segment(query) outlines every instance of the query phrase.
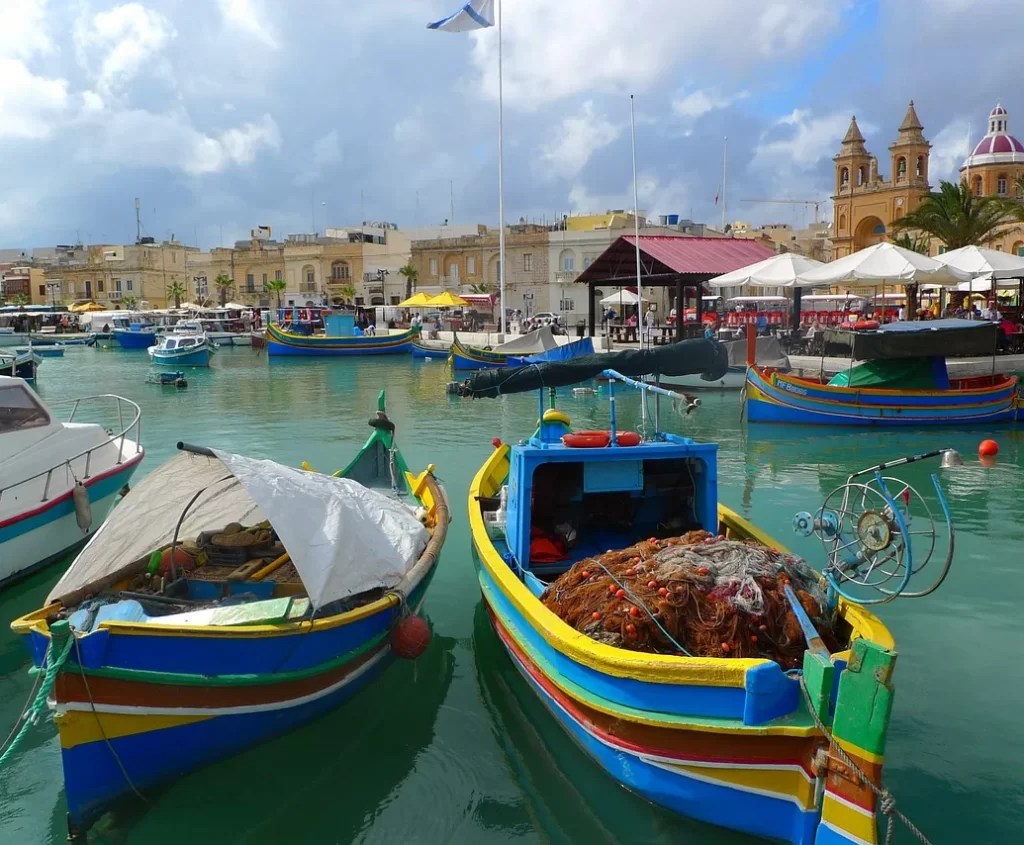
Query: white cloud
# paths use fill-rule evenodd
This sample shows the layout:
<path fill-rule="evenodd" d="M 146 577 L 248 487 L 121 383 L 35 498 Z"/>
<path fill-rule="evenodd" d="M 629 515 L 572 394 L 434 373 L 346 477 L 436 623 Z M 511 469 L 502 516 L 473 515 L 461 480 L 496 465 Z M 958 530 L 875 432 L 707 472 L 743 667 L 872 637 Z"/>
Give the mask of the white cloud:
<path fill-rule="evenodd" d="M 713 110 L 722 109 L 749 96 L 749 91 L 740 91 L 731 95 L 721 95 L 717 89 L 705 89 L 691 92 L 683 97 L 672 100 L 672 108 L 674 113 L 681 117 L 689 119 L 696 119 Z"/>
<path fill-rule="evenodd" d="M 568 117 L 563 120 L 559 137 L 542 146 L 541 155 L 553 175 L 567 177 L 574 176 L 583 169 L 594 152 L 610 144 L 620 136 L 623 126 L 612 123 L 605 114 L 597 114 L 593 101 L 585 101 L 578 115 Z"/>
<path fill-rule="evenodd" d="M 341 160 L 341 151 L 339 141 L 339 136 L 337 130 L 332 130 L 317 140 L 314 145 L 313 150 L 313 164 L 320 167 L 331 164 L 335 164 Z"/>
<path fill-rule="evenodd" d="M 968 138 L 969 126 L 968 121 L 960 118 L 949 123 L 931 139 L 932 146 L 929 158 L 929 179 L 934 185 L 940 180 L 950 181 L 958 176 L 959 169 L 977 141 L 982 129 L 976 129 L 973 139 Z"/>
<path fill-rule="evenodd" d="M 269 48 L 276 49 L 278 44 L 271 31 L 271 27 L 268 22 L 265 10 L 254 0 L 217 0 L 222 16 L 226 23 L 262 43 Z"/>
<path fill-rule="evenodd" d="M 781 167 L 811 168 L 823 159 L 830 158 L 838 151 L 840 143 L 850 124 L 850 114 L 849 110 L 837 111 L 815 117 L 810 110 L 796 109 L 791 113 L 778 119 L 774 127 L 763 135 L 755 150 L 751 165 L 752 169 L 776 170 Z M 875 131 L 875 127 L 866 121 L 857 121 L 863 134 L 869 134 Z M 782 130 L 783 137 L 777 137 Z M 784 132 L 781 127 L 788 127 Z"/>
<path fill-rule="evenodd" d="M 37 54 L 44 54 L 52 52 L 54 47 L 46 27 L 46 0 L 0 0 L 0 19 L 3 23 L 3 36 L 0 40 L 0 57 L 28 58 Z"/>
<path fill-rule="evenodd" d="M 184 113 L 156 114 L 141 110 L 125 110 L 106 117 L 99 126 L 102 131 L 98 138 L 84 139 L 78 153 L 79 158 L 86 161 L 128 166 L 164 167 L 179 170 L 191 175 L 199 175 L 223 171 L 231 167 L 251 164 L 262 150 L 278 150 L 282 139 L 277 125 L 270 115 L 264 115 L 260 121 L 229 129 L 214 135 L 205 134 L 194 128 Z"/>
<path fill-rule="evenodd" d="M 91 54 L 102 55 L 98 69 L 94 70 L 97 88 L 104 94 L 131 81 L 152 56 L 161 52 L 168 42 L 176 36 L 175 30 L 164 16 L 133 1 L 79 20 L 75 28 L 74 42 L 81 61 L 88 67 L 92 65 L 90 58 Z"/>
<path fill-rule="evenodd" d="M 647 213 L 648 218 L 653 218 L 659 214 L 680 213 L 686 208 L 689 194 L 687 185 L 681 179 L 675 179 L 663 184 L 655 174 L 644 172 L 637 175 L 637 195 L 641 214 Z M 582 214 L 599 213 L 612 208 L 633 209 L 633 188 L 631 180 L 621 191 L 596 194 L 590 192 L 585 186 L 577 184 L 570 191 L 568 197 L 571 210 Z"/>
<path fill-rule="evenodd" d="M 63 79 L 50 79 L 32 74 L 23 62 L 17 59 L 0 57 L 0 138 L 7 137 L 35 139 L 45 138 L 50 134 L 54 121 L 68 104 L 67 81 Z"/>
<path fill-rule="evenodd" d="M 593 0 L 520 0 L 504 9 L 504 94 L 508 101 L 527 109 L 581 92 L 643 90 L 668 74 L 683 61 L 706 72 L 717 64 L 736 74 L 760 59 L 780 57 L 789 59 L 816 45 L 837 25 L 848 2 L 823 3 L 816 0 L 724 0 L 706 4 L 668 3 L 663 0 L 602 0 L 598 11 Z M 497 37 L 493 28 L 473 33 L 473 57 L 486 95 L 497 98 Z M 743 21 L 742 38 L 736 34 L 737 21 Z"/>
<path fill-rule="evenodd" d="M 423 117 L 422 107 L 418 107 L 414 113 L 398 120 L 395 124 L 393 130 L 393 137 L 396 143 L 402 146 L 414 146 L 422 143 L 426 132 L 426 127 Z"/>

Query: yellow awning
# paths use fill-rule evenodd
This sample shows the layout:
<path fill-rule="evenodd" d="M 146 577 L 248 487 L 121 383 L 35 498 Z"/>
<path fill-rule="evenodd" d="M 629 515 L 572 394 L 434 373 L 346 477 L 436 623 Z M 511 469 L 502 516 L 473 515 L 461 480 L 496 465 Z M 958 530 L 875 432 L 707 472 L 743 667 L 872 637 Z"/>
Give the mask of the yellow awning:
<path fill-rule="evenodd" d="M 81 313 L 107 310 L 104 307 L 94 302 L 87 302 L 70 305 L 68 309 L 70 313 Z"/>
<path fill-rule="evenodd" d="M 435 307 L 468 307 L 470 303 L 457 295 L 449 291 L 445 291 L 430 300 L 428 304 Z"/>
<path fill-rule="evenodd" d="M 431 301 L 432 297 L 428 294 L 424 292 L 420 292 L 415 294 L 411 297 L 399 303 L 396 307 L 414 308 L 425 307 L 429 307 L 433 304 Z"/>

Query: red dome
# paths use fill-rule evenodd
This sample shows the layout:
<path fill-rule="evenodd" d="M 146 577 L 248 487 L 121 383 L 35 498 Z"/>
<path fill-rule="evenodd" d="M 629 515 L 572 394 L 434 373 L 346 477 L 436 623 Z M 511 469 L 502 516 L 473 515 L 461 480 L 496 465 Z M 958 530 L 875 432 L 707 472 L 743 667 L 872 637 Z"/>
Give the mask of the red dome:
<path fill-rule="evenodd" d="M 1008 112 L 1000 103 L 990 113 L 988 132 L 978 143 L 964 164 L 963 168 L 987 165 L 999 165 L 1024 163 L 1024 144 L 1009 133 Z"/>
<path fill-rule="evenodd" d="M 996 104 L 998 105 L 991 111 L 990 116 L 1006 115 L 1007 113 L 1005 109 L 1000 104 Z"/>
<path fill-rule="evenodd" d="M 996 134 L 984 137 L 973 150 L 972 156 L 986 155 L 1006 153 L 1024 153 L 1024 144 L 1014 137 L 1007 134 Z"/>

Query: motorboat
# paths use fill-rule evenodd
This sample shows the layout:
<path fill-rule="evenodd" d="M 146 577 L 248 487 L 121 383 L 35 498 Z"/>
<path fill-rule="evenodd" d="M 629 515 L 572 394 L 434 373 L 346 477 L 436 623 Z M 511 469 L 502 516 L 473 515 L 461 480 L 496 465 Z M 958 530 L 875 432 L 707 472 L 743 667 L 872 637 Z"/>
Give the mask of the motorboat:
<path fill-rule="evenodd" d="M 147 351 L 155 364 L 178 367 L 182 366 L 207 367 L 214 350 L 214 346 L 200 323 L 193 321 L 180 321 L 172 331 L 161 338 L 155 346 L 149 347 Z"/>
<path fill-rule="evenodd" d="M 129 400 L 109 394 L 61 401 L 48 406 L 19 378 L 0 376 L 0 585 L 59 558 L 86 542 L 101 524 L 143 457 L 143 448 L 139 442 L 140 408 Z M 75 421 L 80 411 L 95 418 L 94 410 L 105 411 L 117 428 Z M 63 423 L 54 412 L 58 408 L 71 410 Z"/>
<path fill-rule="evenodd" d="M 22 378 L 28 381 L 34 381 L 39 363 L 39 357 L 32 350 L 22 351 L 15 349 L 2 349 L 0 353 L 0 375 Z"/>

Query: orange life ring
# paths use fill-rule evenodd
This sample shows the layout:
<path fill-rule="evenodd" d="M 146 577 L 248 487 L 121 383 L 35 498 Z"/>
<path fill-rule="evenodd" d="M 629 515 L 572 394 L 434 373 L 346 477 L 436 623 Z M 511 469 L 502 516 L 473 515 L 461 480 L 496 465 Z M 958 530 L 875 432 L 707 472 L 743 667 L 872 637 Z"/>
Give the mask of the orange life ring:
<path fill-rule="evenodd" d="M 853 325 L 854 330 L 867 330 L 879 328 L 879 322 L 875 320 L 858 320 Z"/>
<path fill-rule="evenodd" d="M 565 446 L 573 448 L 600 448 L 607 447 L 611 440 L 611 433 L 608 429 L 601 431 L 580 431 L 564 435 L 561 440 Z M 638 432 L 628 431 L 617 433 L 616 440 L 618 446 L 638 446 L 642 441 Z"/>

